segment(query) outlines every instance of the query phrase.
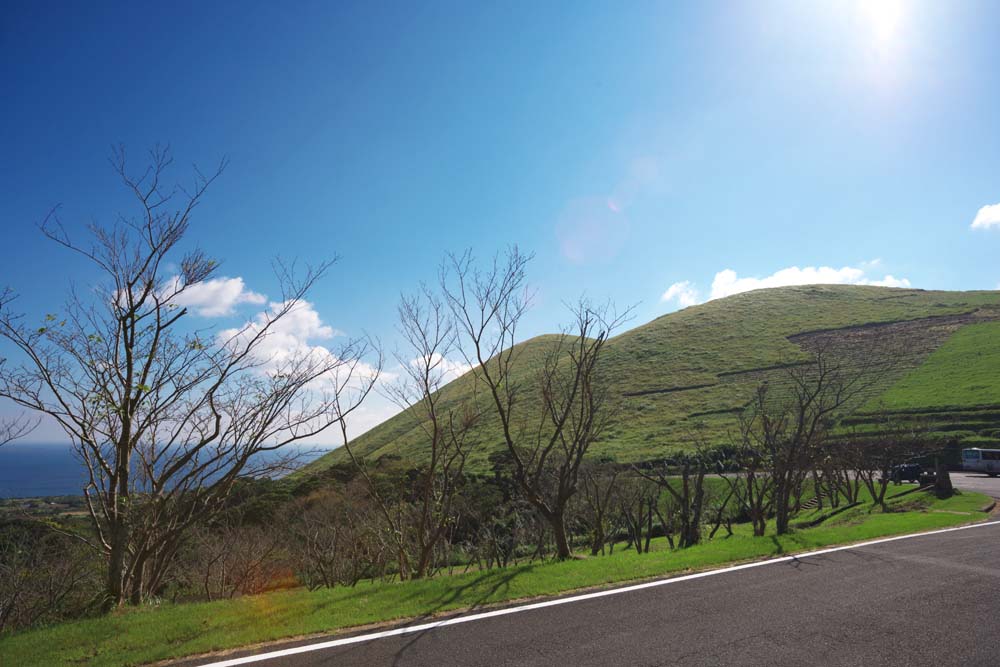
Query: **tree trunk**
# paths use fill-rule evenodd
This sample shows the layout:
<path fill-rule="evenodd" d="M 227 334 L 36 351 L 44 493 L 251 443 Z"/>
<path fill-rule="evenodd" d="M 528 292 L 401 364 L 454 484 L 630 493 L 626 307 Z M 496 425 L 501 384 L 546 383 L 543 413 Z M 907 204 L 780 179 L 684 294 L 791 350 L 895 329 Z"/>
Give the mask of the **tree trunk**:
<path fill-rule="evenodd" d="M 652 537 L 653 521 L 653 510 L 654 500 L 650 498 L 647 514 L 647 528 L 644 546 L 645 546 L 644 550 L 647 554 L 650 550 L 650 545 Z"/>
<path fill-rule="evenodd" d="M 129 598 L 130 604 L 135 605 L 141 604 L 144 595 L 143 584 L 144 583 L 145 565 L 146 559 L 142 555 L 134 568 L 131 581 L 131 590 Z"/>
<path fill-rule="evenodd" d="M 888 484 L 888 478 L 884 477 L 879 483 L 877 501 L 880 506 L 883 513 L 888 512 L 888 508 L 886 502 L 886 496 Z"/>
<path fill-rule="evenodd" d="M 125 560 L 127 545 L 127 528 L 122 521 L 118 520 L 113 527 L 111 535 L 111 549 L 109 554 L 105 598 L 102 608 L 105 613 L 125 604 Z"/>
<path fill-rule="evenodd" d="M 951 481 L 949 472 L 945 465 L 936 460 L 935 465 L 935 492 L 940 497 L 949 497 L 955 492 Z"/>
<path fill-rule="evenodd" d="M 789 531 L 790 511 L 789 505 L 791 493 L 787 483 L 783 480 L 775 490 L 775 516 L 776 534 L 781 535 L 785 534 Z"/>
<path fill-rule="evenodd" d="M 552 528 L 556 549 L 556 554 L 558 559 L 563 560 L 567 559 L 571 556 L 571 552 L 566 530 L 564 517 L 561 512 L 552 515 L 549 519 L 550 524 Z"/>
<path fill-rule="evenodd" d="M 779 507 L 776 512 L 775 523 L 777 535 L 785 535 L 789 530 L 789 516 L 787 507 Z"/>
<path fill-rule="evenodd" d="M 604 549 L 605 537 L 603 527 L 603 521 L 599 520 L 598 527 L 595 528 L 592 535 L 591 546 L 591 556 L 596 556 Z"/>

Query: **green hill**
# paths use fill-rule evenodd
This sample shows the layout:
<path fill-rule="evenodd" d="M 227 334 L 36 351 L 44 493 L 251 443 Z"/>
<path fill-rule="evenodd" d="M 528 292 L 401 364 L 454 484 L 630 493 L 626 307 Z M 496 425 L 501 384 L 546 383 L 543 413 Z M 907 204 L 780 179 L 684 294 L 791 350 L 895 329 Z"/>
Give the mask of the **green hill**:
<path fill-rule="evenodd" d="M 823 285 L 768 289 L 740 294 L 668 314 L 613 338 L 607 344 L 603 369 L 624 402 L 615 420 L 591 450 L 594 455 L 610 455 L 623 462 L 650 459 L 689 445 L 695 429 L 713 442 L 724 443 L 759 382 L 782 383 L 788 365 L 809 359 L 808 349 L 822 344 L 844 355 L 871 347 L 860 344 L 872 337 L 899 359 L 892 372 L 872 391 L 863 409 L 851 418 L 856 423 L 866 422 L 866 412 L 881 407 L 901 415 L 929 420 L 934 430 L 965 443 L 1000 443 L 1000 291 L 950 292 L 863 286 L 834 286 Z M 356 438 L 352 446 L 366 457 L 398 456 L 404 460 L 420 460 L 424 454 L 421 432 L 412 414 L 402 413 Z M 543 336 L 521 343 L 517 348 L 525 380 L 530 378 L 554 337 Z M 489 453 L 502 446 L 494 422 L 485 421 L 477 431 L 479 444 L 469 465 L 482 469 Z M 443 388 L 445 403 L 466 397 L 473 386 L 467 375 Z M 307 470 L 315 471 L 346 459 L 345 453 L 336 450 L 313 463 Z M 526 395 L 525 406 L 534 402 Z"/>

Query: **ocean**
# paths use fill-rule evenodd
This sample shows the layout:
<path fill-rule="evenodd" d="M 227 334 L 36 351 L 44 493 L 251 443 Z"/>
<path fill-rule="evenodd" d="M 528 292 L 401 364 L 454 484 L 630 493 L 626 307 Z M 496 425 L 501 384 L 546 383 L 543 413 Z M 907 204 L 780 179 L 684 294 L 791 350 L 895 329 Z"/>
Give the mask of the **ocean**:
<path fill-rule="evenodd" d="M 16 441 L 0 447 L 0 498 L 10 498 L 69 495 L 81 495 L 86 476 L 83 466 L 69 444 L 24 443 Z M 307 445 L 295 445 L 303 454 L 303 461 L 311 460 L 330 450 Z"/>

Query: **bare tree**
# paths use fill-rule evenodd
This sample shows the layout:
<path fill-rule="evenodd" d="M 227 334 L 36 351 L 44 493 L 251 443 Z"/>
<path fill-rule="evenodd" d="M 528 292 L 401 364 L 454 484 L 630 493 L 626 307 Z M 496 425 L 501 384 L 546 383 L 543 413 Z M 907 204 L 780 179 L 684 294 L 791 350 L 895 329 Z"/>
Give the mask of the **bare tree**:
<path fill-rule="evenodd" d="M 238 522 L 223 521 L 206 526 L 199 526 L 191 532 L 190 551 L 183 564 L 185 571 L 183 575 L 191 589 L 199 592 L 204 600 L 231 599 L 240 595 L 257 594 L 278 586 L 286 575 L 288 567 L 281 553 L 286 537 L 275 525 L 242 525 Z"/>
<path fill-rule="evenodd" d="M 812 475 L 818 509 L 823 509 L 825 501 L 828 500 L 831 508 L 838 508 L 842 497 L 848 504 L 857 502 L 862 484 L 861 478 L 853 472 L 857 463 L 853 448 L 840 446 L 842 442 L 834 438 L 820 455 L 820 460 L 815 463 Z"/>
<path fill-rule="evenodd" d="M 361 403 L 378 373 L 360 361 L 370 349 L 365 340 L 349 340 L 334 352 L 313 348 L 275 350 L 271 344 L 287 316 L 301 307 L 308 291 L 330 266 L 327 262 L 297 278 L 292 267 L 276 263 L 282 298 L 241 328 L 220 332 L 188 327 L 187 297 L 193 287 L 213 276 L 220 265 L 197 249 L 181 255 L 180 244 L 188 230 L 193 211 L 225 165 L 207 176 L 197 172 L 193 187 L 166 187 L 163 182 L 171 160 L 168 150 L 151 150 L 151 165 L 139 176 L 130 174 L 123 149 L 113 152 L 112 166 L 139 205 L 136 217 L 120 216 L 111 226 L 90 225 L 90 244 L 73 241 L 53 211 L 40 227 L 48 238 L 85 258 L 104 279 L 82 295 L 73 290 L 62 312 L 49 314 L 38 325 L 4 310 L 0 317 L 0 334 L 22 354 L 20 365 L 0 368 L 0 395 L 55 420 L 73 443 L 89 477 L 84 489 L 94 537 L 79 536 L 104 554 L 107 564 L 104 609 L 139 601 L 157 592 L 190 527 L 217 512 L 239 476 L 267 475 L 292 463 L 282 447 L 324 431 Z"/>
<path fill-rule="evenodd" d="M 0 447 L 29 434 L 40 424 L 40 418 L 32 420 L 28 414 L 21 414 L 14 417 L 0 419 Z M 0 291 L 0 318 L 8 310 L 15 297 L 12 291 L 6 288 Z M 2 372 L 7 360 L 0 356 L 0 372 Z"/>
<path fill-rule="evenodd" d="M 506 567 L 512 563 L 520 550 L 531 541 L 537 522 L 537 513 L 531 505 L 521 497 L 518 489 L 509 472 L 511 467 L 506 450 L 499 450 L 490 454 L 493 475 L 491 479 L 475 480 L 463 490 L 462 496 L 464 517 L 469 523 L 470 531 L 464 547 L 480 568 Z"/>
<path fill-rule="evenodd" d="M 16 417 L 4 420 L 0 420 L 0 446 L 2 446 L 27 435 L 33 431 L 37 426 L 39 421 L 30 419 L 25 415 L 20 415 Z"/>
<path fill-rule="evenodd" d="M 660 488 L 666 490 L 673 501 L 676 514 L 679 546 L 683 548 L 698 544 L 701 540 L 702 514 L 705 506 L 706 485 L 705 481 L 706 473 L 711 469 L 707 446 L 699 434 L 694 434 L 695 447 L 693 451 L 679 453 L 671 460 L 664 460 L 635 468 L 640 475 L 653 482 Z M 719 516 L 726 510 L 724 505 L 716 508 Z"/>
<path fill-rule="evenodd" d="M 856 429 L 837 441 L 834 446 L 845 453 L 843 457 L 851 465 L 851 471 L 859 483 L 863 483 L 869 492 L 873 504 L 886 511 L 886 492 L 891 479 L 893 466 L 903 463 L 927 454 L 929 449 L 926 431 L 919 423 L 902 421 L 881 410 L 864 430 Z"/>
<path fill-rule="evenodd" d="M 717 488 L 709 487 L 706 491 L 705 507 L 711 518 L 712 527 L 708 538 L 713 539 L 721 525 L 725 524 L 727 535 L 733 535 L 732 524 L 734 517 L 731 501 L 735 495 L 732 488 L 727 488 L 724 492 Z"/>
<path fill-rule="evenodd" d="M 94 553 L 76 540 L 57 534 L 34 522 L 10 521 L 0 527 L 0 635 L 42 624 L 57 622 L 83 615 L 93 608 L 93 592 L 99 573 Z"/>
<path fill-rule="evenodd" d="M 406 347 L 394 353 L 401 371 L 399 380 L 385 387 L 385 394 L 402 409 L 410 413 L 421 430 L 427 459 L 415 472 L 411 498 L 400 498 L 402 505 L 393 509 L 372 479 L 364 462 L 345 438 L 345 449 L 368 484 L 369 490 L 393 533 L 396 537 L 400 577 L 406 579 L 423 578 L 430 573 L 436 554 L 449 530 L 455 523 L 455 499 L 462 482 L 465 464 L 473 443 L 468 436 L 480 417 L 474 400 L 445 402 L 441 390 L 456 374 L 450 356 L 455 350 L 455 326 L 450 313 L 442 301 L 425 286 L 419 295 L 403 297 L 398 308 L 399 330 Z"/>
<path fill-rule="evenodd" d="M 525 268 L 530 258 L 513 248 L 483 271 L 474 267 L 471 253 L 450 257 L 442 270 L 441 281 L 446 300 L 456 318 L 463 341 L 463 354 L 472 367 L 473 377 L 488 396 L 512 461 L 513 476 L 523 494 L 550 525 L 559 559 L 571 556 L 566 526 L 566 508 L 578 488 L 580 466 L 592 442 L 599 436 L 612 413 L 611 396 L 598 364 L 610 334 L 626 320 L 628 313 L 617 314 L 608 306 L 596 306 L 582 299 L 573 308 L 574 324 L 552 340 L 536 373 L 520 366 L 517 342 L 518 326 L 529 305 L 529 294 L 525 285 Z M 533 399 L 540 410 L 529 406 Z"/>
<path fill-rule="evenodd" d="M 731 463 L 736 471 L 728 472 L 721 461 L 717 462 L 717 469 L 720 475 L 729 485 L 732 495 L 740 514 L 751 522 L 754 536 L 763 536 L 766 530 L 767 520 L 773 509 L 773 479 L 765 452 L 758 447 L 751 433 L 755 425 L 756 415 L 752 413 L 745 413 L 740 416 L 740 426 L 738 435 L 731 438 L 733 450 Z"/>
<path fill-rule="evenodd" d="M 673 509 L 670 505 L 673 499 L 667 499 L 666 518 L 659 507 L 660 489 L 656 484 L 641 476 L 632 476 L 624 480 L 620 485 L 618 492 L 618 508 L 628 536 L 628 543 L 640 554 L 649 552 L 652 538 L 654 516 L 658 517 L 672 549 L 673 545 Z"/>
<path fill-rule="evenodd" d="M 894 366 L 896 355 L 874 343 L 867 346 L 837 351 L 827 344 L 813 350 L 811 363 L 790 366 L 783 384 L 774 389 L 766 382 L 759 386 L 743 418 L 743 436 L 747 445 L 759 452 L 768 467 L 776 528 L 778 535 L 788 532 L 790 519 L 800 496 L 803 482 L 813 469 L 825 440 L 840 418 L 860 403 L 869 392 Z"/>
<path fill-rule="evenodd" d="M 585 465 L 582 471 L 582 518 L 589 528 L 592 556 L 602 553 L 609 538 L 613 537 L 613 515 L 618 499 L 620 468 L 613 463 Z"/>
<path fill-rule="evenodd" d="M 289 509 L 286 523 L 293 546 L 292 553 L 299 578 L 310 589 L 340 585 L 353 586 L 363 578 L 383 571 L 386 554 L 380 534 L 381 522 L 372 519 L 376 511 L 360 493 L 364 492 L 349 485 L 343 495 L 333 491 L 322 492 L 293 504 Z"/>

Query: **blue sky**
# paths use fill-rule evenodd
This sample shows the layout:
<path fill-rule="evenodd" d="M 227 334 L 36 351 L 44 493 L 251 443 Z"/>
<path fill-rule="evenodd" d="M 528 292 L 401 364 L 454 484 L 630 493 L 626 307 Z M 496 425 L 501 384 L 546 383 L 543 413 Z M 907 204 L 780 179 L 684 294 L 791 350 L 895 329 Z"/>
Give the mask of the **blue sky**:
<path fill-rule="evenodd" d="M 315 262 L 338 253 L 343 259 L 312 296 L 319 332 L 374 333 L 391 345 L 397 296 L 432 278 L 443 252 L 471 247 L 485 256 L 514 242 L 536 254 L 530 274 L 539 296 L 524 334 L 553 331 L 564 317 L 561 303 L 582 293 L 637 306 L 636 324 L 679 307 L 750 287 L 793 282 L 883 282 L 941 289 L 995 289 L 1000 281 L 1000 206 L 1000 166 L 1000 47 L 995 40 L 1000 4 L 875 1 L 868 2 L 530 3 L 393 3 L 120 3 L 7 3 L 0 24 L 0 213 L 3 227 L 0 282 L 21 292 L 21 309 L 37 314 L 60 302 L 70 279 L 86 282 L 88 269 L 41 238 L 34 225 L 57 202 L 69 226 L 110 218 L 127 204 L 106 161 L 111 144 L 124 143 L 136 160 L 156 141 L 172 144 L 180 179 L 191 162 L 206 166 L 227 155 L 231 166 L 197 212 L 191 239 L 224 261 L 222 275 L 243 281 L 219 285 L 204 313 L 223 327 L 252 316 L 258 300 L 275 294 L 268 261 L 276 253 Z"/>

